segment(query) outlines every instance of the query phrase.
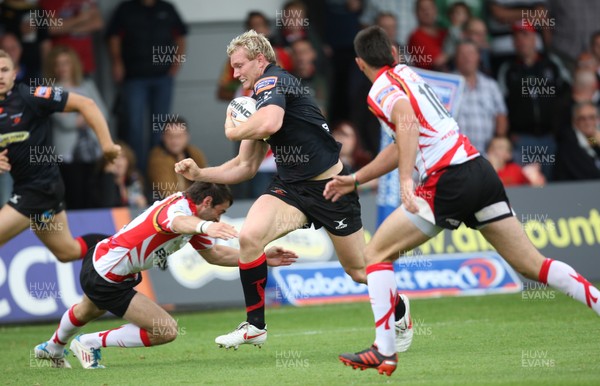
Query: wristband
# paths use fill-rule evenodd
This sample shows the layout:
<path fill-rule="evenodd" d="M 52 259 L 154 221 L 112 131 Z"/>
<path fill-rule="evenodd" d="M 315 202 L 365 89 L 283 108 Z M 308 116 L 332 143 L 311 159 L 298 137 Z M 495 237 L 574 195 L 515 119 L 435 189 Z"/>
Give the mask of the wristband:
<path fill-rule="evenodd" d="M 360 183 L 357 179 L 356 177 L 356 173 L 352 173 L 351 175 L 353 179 L 354 183 L 355 190 L 357 190 L 359 185 L 360 185 Z"/>
<path fill-rule="evenodd" d="M 211 223 L 212 225 L 212 221 L 205 221 L 203 220 L 199 222 L 196 227 L 196 233 L 199 234 L 205 234 L 205 230 L 203 229 L 206 224 L 210 225 Z"/>

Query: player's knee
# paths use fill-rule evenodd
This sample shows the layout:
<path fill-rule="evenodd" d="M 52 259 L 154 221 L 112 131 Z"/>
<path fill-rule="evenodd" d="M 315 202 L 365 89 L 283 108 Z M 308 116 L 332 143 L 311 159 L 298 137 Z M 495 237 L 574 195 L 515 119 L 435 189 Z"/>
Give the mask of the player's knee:
<path fill-rule="evenodd" d="M 346 272 L 355 282 L 360 283 L 366 284 L 367 280 L 366 273 L 364 269 L 345 269 Z"/>
<path fill-rule="evenodd" d="M 72 261 L 77 260 L 78 256 L 73 256 L 73 254 L 65 251 L 55 251 L 57 252 L 53 252 L 58 261 L 62 263 L 67 263 Z"/>
<path fill-rule="evenodd" d="M 245 254 L 246 253 L 254 254 L 255 252 L 264 250 L 264 245 L 262 245 L 262 240 L 261 236 L 250 230 L 242 230 L 239 236 L 240 251 Z"/>
<path fill-rule="evenodd" d="M 177 321 L 171 318 L 164 323 L 162 327 L 156 331 L 156 337 L 158 341 L 162 344 L 168 343 L 173 341 L 177 338 L 178 332 L 178 326 Z"/>

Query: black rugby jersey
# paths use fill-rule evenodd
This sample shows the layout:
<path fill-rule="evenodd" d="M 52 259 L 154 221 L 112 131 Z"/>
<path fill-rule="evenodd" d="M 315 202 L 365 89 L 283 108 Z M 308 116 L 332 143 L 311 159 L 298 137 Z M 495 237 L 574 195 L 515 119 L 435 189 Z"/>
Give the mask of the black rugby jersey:
<path fill-rule="evenodd" d="M 282 127 L 267 140 L 273 152 L 279 177 L 285 182 L 295 182 L 307 180 L 320 174 L 334 165 L 338 162 L 341 145 L 335 141 L 317 104 L 301 81 L 276 65 L 268 64 L 263 74 L 255 84 L 253 97 L 257 100 L 257 109 L 270 105 L 276 105 L 282 107 L 285 111 Z"/>
<path fill-rule="evenodd" d="M 49 115 L 54 112 L 59 112 L 64 110 L 68 96 L 68 93 L 60 88 L 46 87 L 41 87 L 32 88 L 24 84 L 16 84 L 7 94 L 5 99 L 0 101 L 0 151 L 8 150 L 7 154 L 11 168 L 10 173 L 14 181 L 14 188 L 27 187 L 38 187 L 43 188 L 47 183 L 57 181 L 61 176 L 57 165 L 62 162 L 62 155 L 56 153 L 56 149 L 51 143 L 51 124 Z"/>

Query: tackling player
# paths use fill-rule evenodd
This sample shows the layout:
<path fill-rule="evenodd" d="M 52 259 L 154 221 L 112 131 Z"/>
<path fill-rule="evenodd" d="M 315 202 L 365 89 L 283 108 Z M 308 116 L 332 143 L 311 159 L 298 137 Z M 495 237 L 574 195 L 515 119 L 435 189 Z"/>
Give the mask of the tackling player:
<path fill-rule="evenodd" d="M 460 133 L 456 122 L 443 106 L 431 88 L 423 79 L 407 66 L 396 62 L 397 53 L 383 30 L 378 27 L 370 27 L 358 33 L 354 42 L 358 67 L 373 83 L 367 100 L 370 108 L 396 142 L 386 148 L 370 163 L 356 173 L 357 180 L 363 183 L 387 173 L 398 167 L 399 173 L 402 205 L 389 216 L 377 230 L 366 249 L 368 289 L 375 321 L 376 335 L 374 344 L 369 348 L 356 354 L 348 353 L 340 355 L 341 361 L 356 368 L 376 368 L 381 373 L 391 374 L 398 364 L 394 346 L 394 333 L 390 326 L 395 318 L 393 301 L 397 288 L 394 276 L 393 263 L 399 255 L 421 245 L 444 229 L 456 229 L 462 223 L 481 232 L 485 238 L 511 266 L 527 278 L 548 284 L 585 304 L 600 314 L 599 291 L 567 264 L 543 257 L 530 242 L 511 208 L 502 183 L 490 163 L 472 146 L 467 138 Z M 335 201 L 354 190 L 355 186 L 351 177 L 336 177 L 326 186 L 324 194 Z M 418 181 L 416 189 L 413 177 Z"/>
<path fill-rule="evenodd" d="M 120 147 L 113 142 L 105 119 L 95 103 L 89 98 L 57 88 L 40 86 L 32 90 L 25 84 L 15 84 L 16 72 L 13 61 L 5 51 L 0 51 L 0 173 L 10 172 L 14 184 L 12 197 L 0 210 L 0 245 L 4 244 L 31 226 L 36 235 L 57 258 L 60 262 L 67 262 L 81 258 L 92 245 L 105 236 L 93 234 L 85 235 L 74 240 L 71 234 L 64 209 L 64 194 L 65 188 L 57 164 L 59 155 L 53 153 L 50 138 L 50 123 L 49 115 L 55 112 L 77 112 L 81 113 L 98 138 L 106 158 L 111 161 L 119 155 Z"/>
<path fill-rule="evenodd" d="M 333 203 L 323 198 L 324 185 L 334 176 L 348 174 L 339 158 L 340 145 L 331 135 L 328 126 L 315 101 L 297 79 L 275 64 L 275 54 L 268 40 L 262 35 L 251 30 L 231 40 L 227 51 L 235 78 L 240 80 L 245 90 L 253 90 L 257 111 L 244 123 L 234 126 L 228 111 L 225 122 L 225 133 L 229 140 L 242 140 L 238 156 L 220 166 L 200 169 L 190 158 L 175 165 L 176 171 L 189 179 L 218 183 L 235 184 L 253 178 L 270 145 L 279 171 L 265 193 L 256 200 L 250 209 L 240 233 L 240 275 L 246 303 L 247 319 L 232 332 L 216 338 L 216 343 L 227 348 L 247 344 L 260 345 L 266 341 L 267 331 L 265 321 L 264 290 L 267 279 L 267 266 L 263 249 L 269 243 L 294 230 L 309 227 L 312 222 L 317 229 L 324 226 L 332 242 L 340 262 L 346 271 L 355 281 L 365 283 L 364 239 L 358 194 L 352 193 Z M 406 352 L 413 338 L 407 297 L 396 298 L 398 350 Z"/>
<path fill-rule="evenodd" d="M 113 236 L 103 240 L 87 253 L 84 259 L 80 276 L 81 285 L 85 294 L 82 300 L 64 313 L 57 329 L 49 340 L 34 348 L 36 358 L 50 360 L 53 367 L 71 367 L 64 357 L 66 343 L 85 324 L 99 317 L 108 311 L 131 322 L 114 329 L 80 335 L 71 341 L 70 348 L 84 368 L 100 368 L 100 348 L 105 347 L 137 347 L 158 345 L 172 342 L 177 337 L 177 323 L 168 313 L 152 300 L 134 289 L 142 280 L 141 271 L 163 265 L 168 256 L 189 242 L 208 263 L 225 266 L 237 266 L 239 251 L 233 248 L 215 244 L 215 237 L 226 240 L 237 236 L 235 229 L 230 225 L 218 222 L 221 216 L 234 201 L 228 186 L 200 182 L 196 182 L 185 191 L 177 193 L 157 202 L 137 217 Z M 278 247 L 272 247 L 265 252 L 269 264 L 274 266 L 291 264 L 298 258 L 294 253 Z"/>

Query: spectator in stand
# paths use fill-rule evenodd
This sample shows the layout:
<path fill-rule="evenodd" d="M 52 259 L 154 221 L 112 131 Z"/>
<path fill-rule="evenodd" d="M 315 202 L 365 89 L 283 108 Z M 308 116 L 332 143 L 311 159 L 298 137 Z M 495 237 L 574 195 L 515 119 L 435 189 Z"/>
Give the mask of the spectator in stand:
<path fill-rule="evenodd" d="M 435 0 L 438 10 L 439 14 L 438 21 L 440 25 L 444 27 L 449 28 L 451 24 L 449 12 L 450 8 L 455 4 L 459 2 L 465 4 L 469 9 L 471 17 L 475 17 L 479 18 L 483 17 L 483 13 L 485 6 L 484 1 L 480 0 L 464 0 L 460 1 L 454 0 Z"/>
<path fill-rule="evenodd" d="M 170 113 L 174 82 L 174 78 L 185 61 L 185 36 L 188 30 L 173 5 L 163 0 L 128 0 L 118 5 L 109 23 L 107 32 L 109 51 L 112 62 L 112 71 L 115 82 L 120 85 L 124 104 L 124 116 L 125 140 L 134 150 L 139 165 L 146 165 L 149 149 L 160 142 L 160 134 L 152 130 L 152 122 L 163 120 Z"/>
<path fill-rule="evenodd" d="M 496 171 L 504 186 L 509 187 L 509 186 L 530 185 L 539 187 L 545 185 L 546 181 L 539 164 L 529 164 L 523 168 L 513 161 L 512 146 L 509 140 L 504 137 L 493 137 L 490 141 L 486 149 L 487 153 L 486 157 L 490 162 Z"/>
<path fill-rule="evenodd" d="M 561 131 L 557 159 L 556 176 L 558 180 L 581 180 L 600 179 L 600 132 L 599 128 L 600 122 L 598 110 L 596 105 L 589 101 L 576 104 L 573 109 L 572 122 L 571 127 Z"/>
<path fill-rule="evenodd" d="M 375 20 L 375 24 L 382 28 L 390 40 L 392 42 L 397 45 L 396 38 L 396 32 L 398 28 L 398 24 L 396 18 L 392 13 L 386 12 L 382 12 L 376 16 Z"/>
<path fill-rule="evenodd" d="M 598 87 L 598 81 L 594 72 L 582 69 L 575 72 L 572 93 L 572 99 L 574 103 L 578 103 L 590 101 L 600 108 L 600 91 Z"/>
<path fill-rule="evenodd" d="M 178 117 L 167 124 L 162 134 L 162 142 L 150 151 L 147 173 L 150 184 L 151 182 L 152 201 L 161 200 L 174 193 L 185 190 L 193 183 L 185 178 L 182 175 L 175 173 L 174 164 L 186 158 L 191 158 L 203 169 L 207 164 L 204 153 L 194 145 L 190 144 L 190 137 L 188 123 L 182 118 Z"/>
<path fill-rule="evenodd" d="M 546 7 L 547 0 L 487 0 L 488 6 L 488 28 L 491 35 L 491 45 L 493 75 L 497 74 L 499 66 L 507 60 L 514 58 L 516 53 L 512 37 L 512 29 L 515 24 L 525 24 L 533 22 L 541 26 L 544 15 L 548 15 Z M 537 51 L 544 51 L 544 46 L 542 35 L 536 32 L 535 35 L 536 42 L 535 44 Z M 544 33 L 548 35 L 550 30 L 544 29 Z"/>
<path fill-rule="evenodd" d="M 92 33 L 99 31 L 104 27 L 103 19 L 95 0 L 40 0 L 40 6 L 50 18 L 48 30 L 53 46 L 61 45 L 70 47 L 76 52 L 83 67 L 83 72 L 86 77 L 94 74 L 96 63 L 93 44 Z"/>
<path fill-rule="evenodd" d="M 38 0 L 6 0 L 0 3 L 0 23 L 4 28 L 4 33 L 11 33 L 15 35 L 20 43 L 22 48 L 22 53 L 20 62 L 14 62 L 20 64 L 21 68 L 25 69 L 25 76 L 22 81 L 33 86 L 40 85 L 36 83 L 42 72 L 42 61 L 47 55 L 50 50 L 51 46 L 47 27 L 50 23 L 44 17 L 43 13 L 38 10 Z"/>
<path fill-rule="evenodd" d="M 448 9 L 448 14 L 450 25 L 448 29 L 448 33 L 444 42 L 443 49 L 444 53 L 451 59 L 454 57 L 457 45 L 464 39 L 464 31 L 466 23 L 472 17 L 470 8 L 465 2 L 461 1 L 452 4 Z"/>
<path fill-rule="evenodd" d="M 548 180 L 552 180 L 552 171 L 554 163 L 549 161 L 556 153 L 556 143 L 555 136 L 560 125 L 560 107 L 565 99 L 570 94 L 569 86 L 560 66 L 547 56 L 536 51 L 536 31 L 530 24 L 518 22 L 514 27 L 513 38 L 517 55 L 517 59 L 506 61 L 500 68 L 498 77 L 500 86 L 505 97 L 509 115 L 509 123 L 511 139 L 516 148 L 515 158 L 519 163 L 523 159 L 545 159 L 541 161 L 543 173 Z M 521 157 L 525 153 L 528 157 Z"/>
<path fill-rule="evenodd" d="M 323 25 L 324 35 L 325 51 L 330 62 L 330 68 L 336 70 L 331 73 L 328 90 L 336 90 L 329 93 L 328 108 L 327 116 L 329 121 L 348 119 L 355 104 L 356 87 L 363 76 L 356 66 L 350 64 L 354 62 L 355 54 L 353 44 L 353 39 L 360 30 L 360 23 L 359 19 L 362 9 L 362 0 L 327 0 L 323 2 L 324 8 L 323 12 L 325 16 Z"/>
<path fill-rule="evenodd" d="M 579 59 L 578 68 L 586 65 L 581 62 L 587 61 L 587 65 L 589 69 L 595 72 L 597 78 L 600 84 L 600 30 L 592 34 L 590 38 L 590 45 L 588 51 L 582 54 Z"/>
<path fill-rule="evenodd" d="M 320 72 L 316 65 L 317 53 L 308 39 L 301 39 L 291 43 L 291 51 L 294 71 L 290 72 L 299 79 L 302 85 L 286 85 L 289 87 L 307 87 L 319 106 L 323 114 L 327 115 L 328 90 L 326 74 Z"/>
<path fill-rule="evenodd" d="M 52 115 L 52 140 L 58 154 L 62 155 L 63 161 L 59 166 L 65 185 L 65 201 L 68 209 L 80 209 L 94 207 L 90 199 L 93 187 L 93 176 L 98 162 L 102 156 L 102 151 L 98 141 L 93 131 L 88 125 L 81 114 L 76 112 L 58 113 Z M 92 99 L 106 118 L 107 114 L 107 109 L 93 81 L 83 78 L 82 65 L 75 51 L 65 46 L 55 46 L 50 52 L 45 61 L 44 77 L 48 82 L 69 92 L 74 92 Z"/>
<path fill-rule="evenodd" d="M 317 53 L 317 67 L 322 69 L 325 73 L 329 74 L 329 63 L 324 51 L 324 47 L 320 38 L 318 35 L 316 26 L 311 25 L 308 15 L 306 6 L 304 2 L 300 0 L 292 0 L 284 4 L 281 12 L 276 21 L 276 25 L 278 29 L 278 33 L 275 39 L 277 43 L 289 49 L 295 40 L 308 39 Z"/>
<path fill-rule="evenodd" d="M 552 53 L 556 54 L 570 71 L 573 71 L 576 65 L 576 61 L 580 54 L 588 48 L 589 38 L 594 32 L 598 30 L 600 15 L 600 1 L 596 0 L 572 0 L 568 1 L 556 0 L 547 0 L 550 13 L 546 18 L 549 25 L 546 29 L 551 34 L 550 42 L 550 46 Z"/>
<path fill-rule="evenodd" d="M 410 64 L 419 67 L 432 70 L 439 70 L 444 71 L 447 67 L 448 57 L 443 51 L 443 44 L 447 35 L 447 31 L 437 25 L 437 7 L 434 0 L 416 0 L 416 12 L 418 24 L 417 28 L 410 36 L 407 47 L 407 53 L 412 60 Z"/>
<path fill-rule="evenodd" d="M 39 74 L 30 73 L 26 65 L 22 63 L 21 59 L 22 57 L 22 46 L 16 35 L 12 33 L 4 33 L 0 38 L 0 48 L 8 53 L 16 67 L 16 77 L 15 82 L 20 83 L 31 84 L 30 80 L 37 78 Z M 35 87 L 35 84 L 31 85 Z"/>
<path fill-rule="evenodd" d="M 263 13 L 256 11 L 252 11 L 248 13 L 245 23 L 244 23 L 246 30 L 253 30 L 262 34 L 269 39 L 275 52 L 278 65 L 288 71 L 292 71 L 292 61 L 288 52 L 280 45 L 273 41 L 269 21 Z M 233 77 L 233 69 L 231 66 L 228 58 L 224 64 L 218 83 L 217 94 L 217 99 L 228 102 L 243 93 L 238 80 Z M 245 96 L 249 96 L 252 92 L 248 91 Z"/>
<path fill-rule="evenodd" d="M 96 207 L 102 208 L 111 207 L 129 207 L 135 209 L 143 209 L 147 207 L 147 200 L 144 194 L 143 184 L 143 180 L 139 171 L 136 167 L 135 155 L 132 149 L 123 141 L 116 141 L 117 144 L 121 146 L 121 154 L 111 163 L 107 163 L 104 159 L 99 163 L 100 169 L 97 175 L 96 188 L 93 192 L 93 199 Z"/>
<path fill-rule="evenodd" d="M 379 14 L 386 13 L 394 15 L 397 27 L 396 33 L 392 40 L 396 42 L 400 45 L 405 46 L 408 42 L 410 34 L 416 29 L 417 25 L 415 14 L 415 0 L 364 0 L 363 12 L 359 20 L 363 26 L 378 24 L 376 19 Z"/>
<path fill-rule="evenodd" d="M 466 83 L 456 118 L 461 132 L 467 136 L 471 142 L 478 150 L 482 151 L 486 148 L 486 144 L 495 136 L 506 137 L 508 129 L 507 109 L 502 94 L 496 81 L 477 70 L 480 61 L 478 49 L 475 43 L 468 41 L 463 41 L 458 44 L 456 51 L 455 66 L 458 72 L 465 77 Z"/>
<path fill-rule="evenodd" d="M 473 42 L 477 45 L 480 59 L 479 70 L 483 73 L 492 77 L 491 53 L 488 41 L 488 34 L 486 25 L 481 19 L 475 18 L 470 18 L 465 25 L 464 34 L 465 39 Z"/>

